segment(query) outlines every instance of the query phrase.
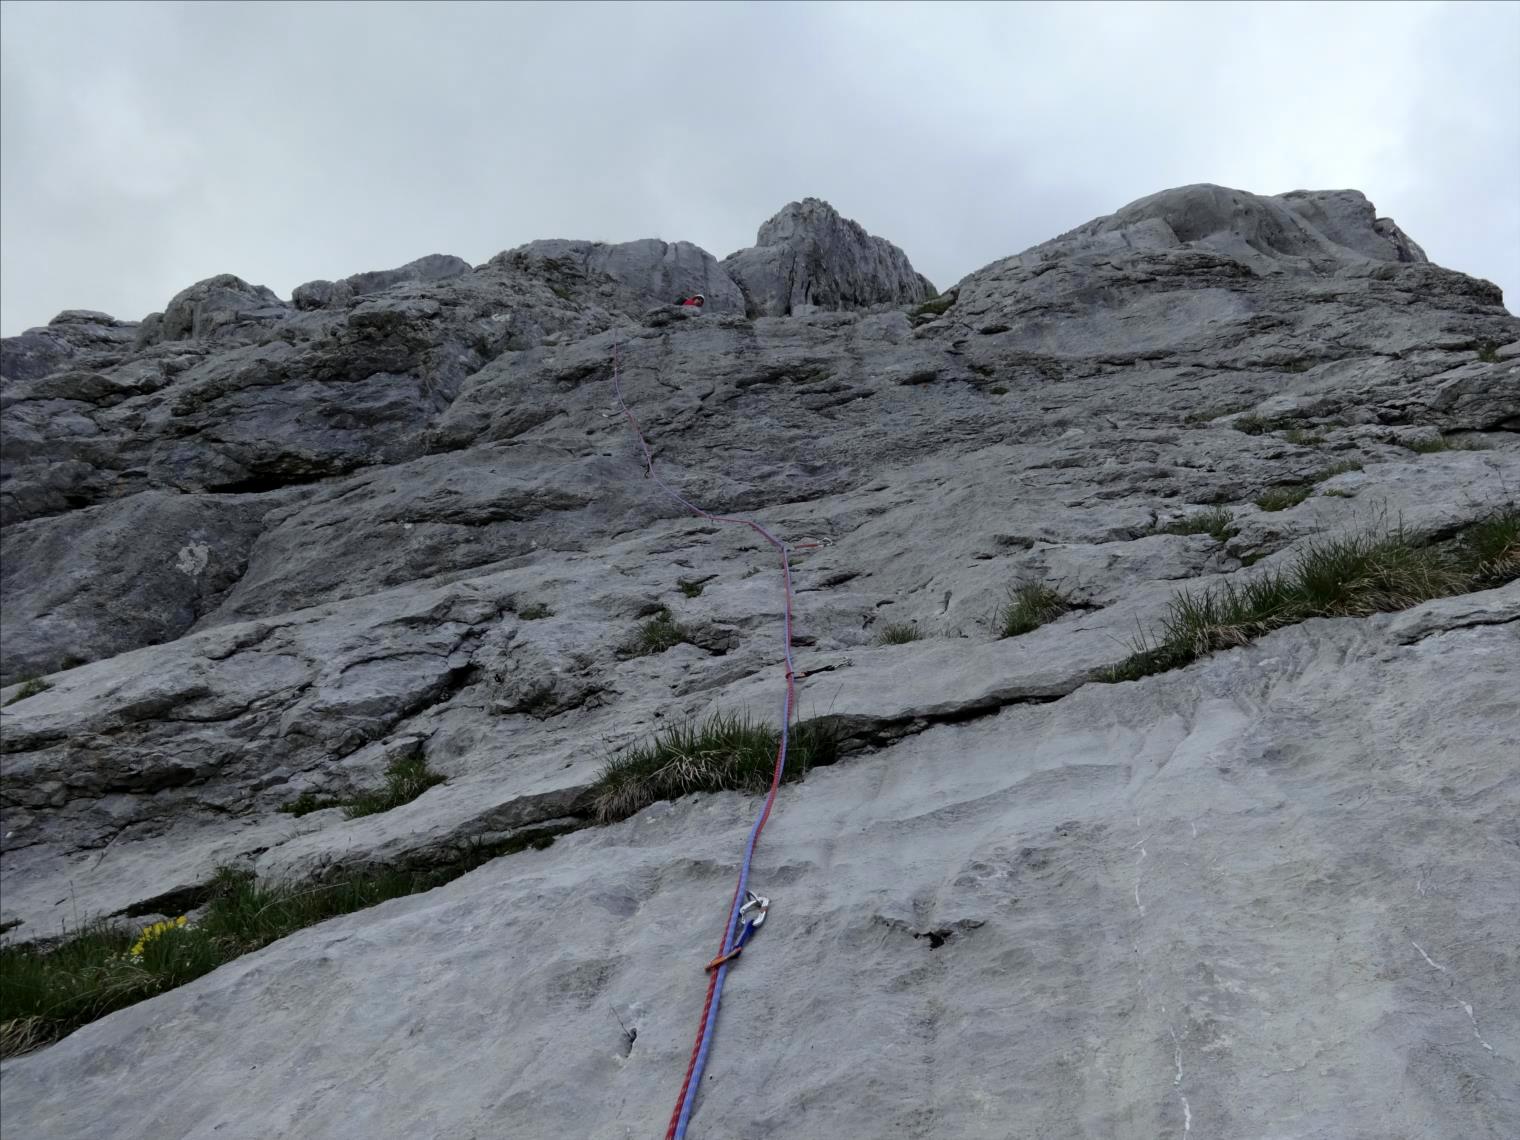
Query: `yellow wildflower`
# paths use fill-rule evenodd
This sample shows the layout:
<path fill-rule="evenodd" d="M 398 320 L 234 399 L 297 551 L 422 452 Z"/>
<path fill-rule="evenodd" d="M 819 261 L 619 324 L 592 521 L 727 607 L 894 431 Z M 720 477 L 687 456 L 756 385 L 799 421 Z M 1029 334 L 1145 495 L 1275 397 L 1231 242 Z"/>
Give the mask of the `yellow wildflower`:
<path fill-rule="evenodd" d="M 187 916 L 182 915 L 175 919 L 158 922 L 145 927 L 136 941 L 128 952 L 128 958 L 135 962 L 141 962 L 145 948 L 148 944 L 171 930 L 185 927 L 187 923 Z"/>

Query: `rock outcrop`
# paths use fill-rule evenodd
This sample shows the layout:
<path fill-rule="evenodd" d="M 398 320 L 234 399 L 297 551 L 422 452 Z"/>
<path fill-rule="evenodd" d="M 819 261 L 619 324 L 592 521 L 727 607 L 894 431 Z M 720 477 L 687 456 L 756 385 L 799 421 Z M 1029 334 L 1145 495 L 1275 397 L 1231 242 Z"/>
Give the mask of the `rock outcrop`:
<path fill-rule="evenodd" d="M 701 1005 L 705 963 L 756 801 L 734 793 L 690 797 L 592 827 L 588 801 L 607 756 L 667 725 L 715 711 L 776 715 L 781 604 L 773 556 L 748 530 L 695 519 L 657 493 L 610 390 L 612 360 L 665 479 L 710 511 L 756 515 L 792 545 L 801 718 L 839 732 L 842 758 L 784 791 L 754 872 L 774 911 L 732 975 L 697 1118 L 705 1136 L 1169 1136 L 1497 1137 L 1518 1134 L 1515 849 L 1520 581 L 1374 616 L 1313 620 L 1136 683 L 1099 683 L 1178 592 L 1270 576 L 1328 537 L 1388 523 L 1435 542 L 1516 503 L 1520 472 L 1520 326 L 1493 285 L 1438 267 L 1355 191 L 1279 195 L 1190 186 L 1156 195 L 970 275 L 936 301 L 899 252 L 810 199 L 767 222 L 756 250 L 721 262 L 687 244 L 535 242 L 472 269 L 449 257 L 300 289 L 290 306 L 229 276 L 194 286 L 141 328 L 80 314 L 4 342 L 4 771 L 0 914 L 10 941 L 45 942 L 86 916 L 138 920 L 195 905 L 220 865 L 293 881 L 361 868 L 429 865 L 461 846 L 563 830 L 552 848 L 507 855 L 444 887 L 312 927 L 3 1066 L 0 1113 L 16 1135 L 175 1136 L 612 1136 L 664 1126 Z M 407 804 L 363 818 L 279 808 L 368 786 L 400 754 L 447 778 Z M 1019 582 L 1058 587 L 1071 608 L 1031 633 L 999 639 L 987 620 Z M 628 651 L 641 622 L 663 609 L 680 628 L 678 644 L 643 657 Z M 1223 535 L 1166 533 L 1206 506 L 1234 512 Z M 691 290 L 714 303 L 701 317 L 668 308 Z M 1255 501 L 1286 486 L 1303 492 L 1286 510 Z M 887 625 L 912 625 L 918 640 L 880 645 Z"/>
<path fill-rule="evenodd" d="M 469 272 L 472 266 L 461 258 L 451 255 L 434 254 L 425 256 L 396 269 L 365 272 L 351 276 L 339 282 L 320 280 L 305 283 L 293 290 L 292 301 L 300 309 L 314 309 L 348 305 L 357 297 L 382 291 L 403 283 L 429 283 L 446 280 Z"/>
<path fill-rule="evenodd" d="M 615 244 L 582 241 L 542 240 L 530 243 L 513 252 L 561 274 L 567 270 L 585 277 L 608 277 L 642 296 L 648 305 L 670 304 L 697 293 L 703 294 L 707 313 L 743 313 L 743 300 L 738 287 L 710 253 L 688 242 L 667 243 L 656 238 Z"/>
<path fill-rule="evenodd" d="M 45 327 L 31 329 L 18 336 L 0 341 L 0 384 L 9 381 L 35 380 L 55 372 L 71 358 L 81 353 L 90 353 L 94 358 L 118 362 L 131 349 L 138 335 L 138 323 L 121 321 L 104 313 L 88 310 L 69 310 L 59 314 Z"/>
<path fill-rule="evenodd" d="M 933 285 L 914 271 L 906 255 L 889 241 L 868 234 L 858 223 L 842 217 L 831 205 L 816 198 L 791 203 L 760 227 L 755 246 L 729 255 L 721 264 L 744 292 L 746 311 L 751 317 L 801 315 L 818 311 L 839 311 L 917 304 L 937 295 Z"/>

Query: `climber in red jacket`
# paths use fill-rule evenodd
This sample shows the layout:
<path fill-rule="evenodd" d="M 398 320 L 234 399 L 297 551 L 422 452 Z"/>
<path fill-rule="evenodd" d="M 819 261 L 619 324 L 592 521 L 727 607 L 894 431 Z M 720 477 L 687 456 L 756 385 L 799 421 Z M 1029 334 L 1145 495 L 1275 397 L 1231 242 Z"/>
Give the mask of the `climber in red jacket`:
<path fill-rule="evenodd" d="M 699 293 L 691 296 L 683 298 L 678 302 L 681 307 L 694 307 L 700 309 L 705 305 L 705 296 Z"/>

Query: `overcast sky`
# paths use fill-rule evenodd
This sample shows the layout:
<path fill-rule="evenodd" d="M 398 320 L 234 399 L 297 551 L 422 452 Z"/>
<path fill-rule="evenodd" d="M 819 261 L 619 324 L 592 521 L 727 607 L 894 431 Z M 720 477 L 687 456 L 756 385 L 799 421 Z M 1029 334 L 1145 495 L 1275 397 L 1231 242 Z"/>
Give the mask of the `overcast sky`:
<path fill-rule="evenodd" d="M 10 336 L 67 308 L 94 308 L 137 320 L 193 281 L 228 271 L 286 296 L 301 281 L 393 266 L 434 251 L 479 261 L 535 237 L 692 240 L 720 257 L 753 241 L 757 226 L 788 201 L 813 194 L 900 247 L 942 289 L 972 270 L 1165 187 L 1207 181 L 1258 192 L 1360 188 L 1441 264 L 1496 281 L 1520 311 L 1520 5 L 1419 3 L 1329 5 L 637 4 L 13 4 L 0 5 L 1 332 Z"/>

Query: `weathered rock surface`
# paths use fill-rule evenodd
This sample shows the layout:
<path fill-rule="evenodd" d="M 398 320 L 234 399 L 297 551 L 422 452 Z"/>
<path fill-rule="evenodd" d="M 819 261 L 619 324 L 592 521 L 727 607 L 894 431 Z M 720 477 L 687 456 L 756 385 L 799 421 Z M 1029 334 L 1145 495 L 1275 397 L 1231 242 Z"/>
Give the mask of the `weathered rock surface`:
<path fill-rule="evenodd" d="M 1015 706 L 968 725 L 941 727 L 785 790 L 755 873 L 774 899 L 771 919 L 733 973 L 693 1132 L 728 1136 L 1169 1136 L 1504 1137 L 1520 1122 L 1513 1073 L 1520 1042 L 1520 1000 L 1511 984 L 1520 927 L 1509 896 L 1520 862 L 1510 838 L 1520 703 L 1508 678 L 1520 646 L 1520 586 L 1390 617 L 1310 624 L 1178 674 L 1115 688 L 1088 686 L 1056 704 Z M 710 918 L 724 903 L 754 803 L 727 794 L 673 805 L 488 866 L 447 887 L 302 932 L 174 993 L 114 1015 L 43 1053 L 5 1066 L 6 1125 L 19 1134 L 229 1136 L 616 1136 L 657 1134 L 678 1084 L 700 1002 Z"/>
<path fill-rule="evenodd" d="M 278 878 L 427 860 L 451 846 L 548 826 L 582 828 L 547 851 L 507 856 L 444 888 L 306 931 L 4 1067 L 3 1118 L 18 1135 L 617 1136 L 655 1131 L 670 1108 L 701 1001 L 702 969 L 754 803 L 739 796 L 690 797 L 609 828 L 585 828 L 588 792 L 609 751 L 710 709 L 776 713 L 780 624 L 774 556 L 751 532 L 686 516 L 648 481 L 610 389 L 612 362 L 666 479 L 709 510 L 756 514 L 793 545 L 802 718 L 829 718 L 846 736 L 843 760 L 785 792 L 756 869 L 777 910 L 734 976 L 694 1135 L 1506 1137 L 1520 1133 L 1517 923 L 1504 889 L 1520 869 L 1504 829 L 1518 811 L 1520 584 L 1375 618 L 1312 622 L 1140 684 L 1092 684 L 1180 590 L 1271 571 L 1319 536 L 1387 521 L 1440 537 L 1517 500 L 1520 363 L 1520 329 L 1493 286 L 1438 267 L 1354 191 L 1252 195 L 1190 186 L 1154 196 L 969 276 L 928 312 L 893 259 L 831 251 L 809 297 L 748 320 L 737 271 L 686 244 L 537 242 L 473 268 L 447 257 L 298 290 L 291 306 L 227 276 L 192 287 L 140 329 L 77 313 L 3 344 L 4 681 L 46 672 L 47 689 L 5 707 L 0 917 L 14 940 L 48 939 L 83 916 L 154 913 L 192 898 L 222 863 Z M 379 816 L 279 814 L 302 791 L 336 796 L 372 784 L 395 755 L 420 755 L 448 781 Z M 999 641 L 988 619 L 1020 580 L 1060 586 L 1077 608 L 1032 633 Z M 666 606 L 688 639 L 649 658 L 624 652 L 640 622 Z M 1153 533 L 1207 504 L 1235 511 L 1232 538 Z M 1253 504 L 1265 488 L 1319 479 L 1314 495 L 1282 512 Z M 758 247 L 798 253 L 815 230 L 772 225 Z M 914 623 L 922 641 L 876 646 L 887 623 Z M 1416 452 L 1444 431 L 1485 449 Z M 693 317 L 667 302 L 705 291 L 712 311 Z"/>
<path fill-rule="evenodd" d="M 113 360 L 119 360 L 135 343 L 138 333 L 138 323 L 120 321 L 106 314 L 88 310 L 68 310 L 59 314 L 47 326 L 29 330 L 16 337 L 0 339 L 0 382 L 33 380 L 49 375 L 74 356 L 86 351 Z"/>
<path fill-rule="evenodd" d="M 306 283 L 293 290 L 292 301 L 299 309 L 312 309 L 345 305 L 357 297 L 382 291 L 402 283 L 431 283 L 459 276 L 472 270 L 470 264 L 457 256 L 436 254 L 425 256 L 396 269 L 365 272 L 351 276 L 339 282 L 320 280 Z"/>
<path fill-rule="evenodd" d="M 791 203 L 760 227 L 755 246 L 729 255 L 721 265 L 743 290 L 749 316 L 783 316 L 920 303 L 936 295 L 933 286 L 913 269 L 905 253 L 885 239 L 870 235 L 857 223 L 842 217 L 831 205 L 818 199 L 810 198 Z"/>
<path fill-rule="evenodd" d="M 37 520 L 8 527 L 5 536 L 5 573 L 0 578 L 0 636 L 4 643 L 7 675 L 39 675 L 177 637 L 214 608 L 245 573 L 248 554 L 269 504 L 260 496 L 197 496 L 148 491 L 113 504 L 68 513 L 55 520 Z"/>
<path fill-rule="evenodd" d="M 668 304 L 697 293 L 703 294 L 707 313 L 744 313 L 744 303 L 738 287 L 710 253 L 688 242 L 667 243 L 654 238 L 617 244 L 560 240 L 539 240 L 523 246 L 513 252 L 562 272 L 569 270 L 582 276 L 606 276 L 641 295 L 649 305 Z"/>

